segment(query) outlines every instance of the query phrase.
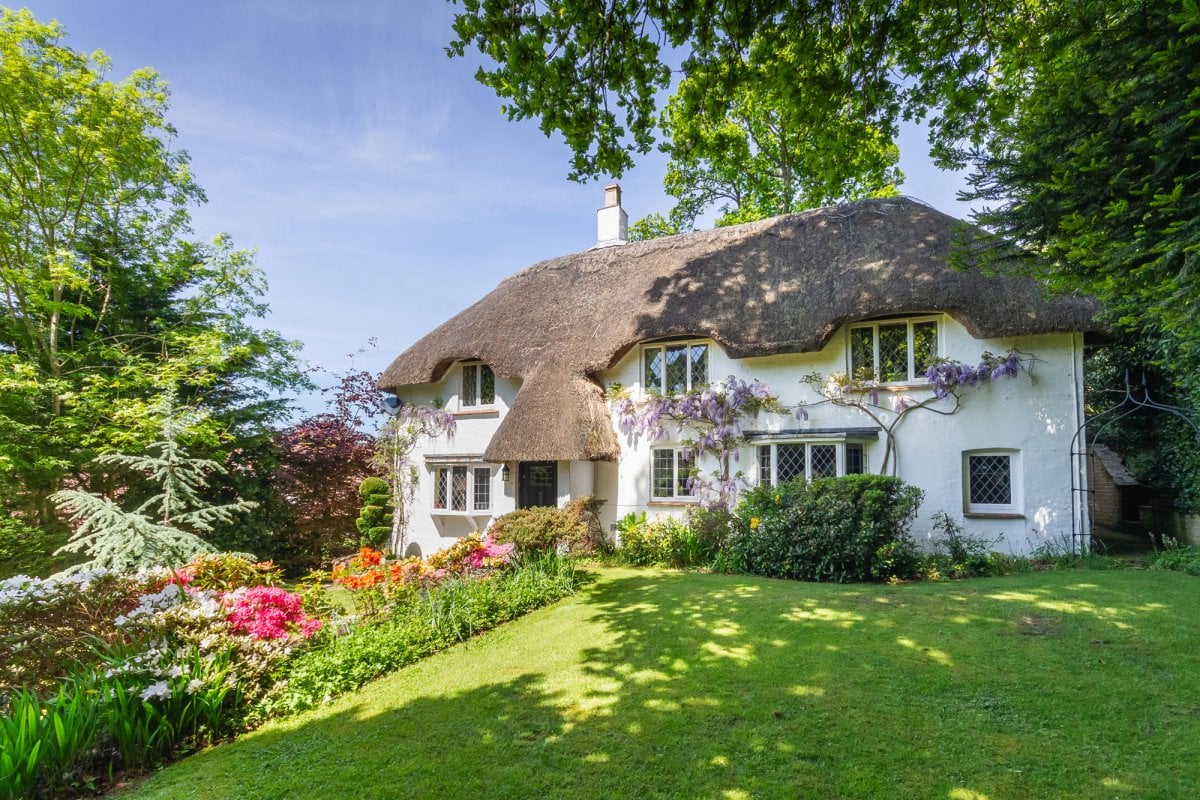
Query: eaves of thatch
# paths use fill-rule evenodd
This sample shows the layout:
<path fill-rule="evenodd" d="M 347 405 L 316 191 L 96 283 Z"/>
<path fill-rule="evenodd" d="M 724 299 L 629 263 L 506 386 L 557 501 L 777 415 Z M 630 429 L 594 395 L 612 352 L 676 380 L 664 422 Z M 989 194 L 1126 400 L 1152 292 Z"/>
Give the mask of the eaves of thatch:
<path fill-rule="evenodd" d="M 378 383 L 385 392 L 439 380 L 457 359 L 481 358 L 500 375 L 523 381 L 519 393 L 484 455 L 490 461 L 615 459 L 620 449 L 595 374 L 610 367 L 638 342 L 675 335 L 710 337 L 734 358 L 820 350 L 839 327 L 850 321 L 914 312 L 947 312 L 978 338 L 1098 330 L 1095 301 L 1074 297 L 1046 300 L 1038 283 L 1026 278 L 986 276 L 975 270 L 956 270 L 949 262 L 952 247 L 973 235 L 966 224 L 911 199 L 893 198 L 862 201 L 735 226 L 586 251 L 541 262 L 507 279 L 484 298 L 425 336 L 393 361 Z"/>

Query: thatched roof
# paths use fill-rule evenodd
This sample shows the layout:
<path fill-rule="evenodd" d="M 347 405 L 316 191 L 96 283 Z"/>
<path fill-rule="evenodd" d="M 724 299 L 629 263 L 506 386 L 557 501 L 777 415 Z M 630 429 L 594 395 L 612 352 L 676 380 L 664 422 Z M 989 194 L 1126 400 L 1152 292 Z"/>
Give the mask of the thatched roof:
<path fill-rule="evenodd" d="M 948 262 L 952 243 L 971 235 L 964 223 L 908 198 L 863 201 L 735 226 L 581 252 L 541 262 L 503 281 L 494 291 L 414 344 L 387 367 L 378 385 L 386 391 L 437 381 L 457 359 L 481 358 L 501 376 L 523 379 L 519 394 L 484 455 L 489 461 L 614 459 L 620 450 L 594 375 L 611 366 L 640 341 L 676 335 L 711 337 L 735 358 L 819 350 L 845 322 L 911 312 L 944 311 L 979 338 L 1099 329 L 1095 302 L 1077 297 L 1047 301 L 1035 281 L 954 270 Z"/>

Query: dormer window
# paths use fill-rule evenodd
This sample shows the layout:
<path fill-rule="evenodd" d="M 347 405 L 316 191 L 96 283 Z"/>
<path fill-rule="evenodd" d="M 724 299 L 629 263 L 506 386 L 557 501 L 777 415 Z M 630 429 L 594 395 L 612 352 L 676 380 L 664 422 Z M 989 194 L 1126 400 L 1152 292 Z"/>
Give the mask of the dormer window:
<path fill-rule="evenodd" d="M 921 380 L 926 369 L 938 356 L 938 319 L 926 317 L 857 324 L 850 327 L 850 373 L 852 377 L 867 376 L 886 383 L 911 382 Z"/>
<path fill-rule="evenodd" d="M 495 378 L 493 370 L 487 364 L 479 363 L 470 363 L 462 366 L 462 389 L 460 397 L 460 405 L 464 408 L 474 408 L 494 405 L 495 399 Z"/>
<path fill-rule="evenodd" d="M 677 395 L 703 388 L 709 383 L 709 343 L 701 341 L 685 342 L 681 341 L 643 345 L 643 387 L 646 394 Z"/>

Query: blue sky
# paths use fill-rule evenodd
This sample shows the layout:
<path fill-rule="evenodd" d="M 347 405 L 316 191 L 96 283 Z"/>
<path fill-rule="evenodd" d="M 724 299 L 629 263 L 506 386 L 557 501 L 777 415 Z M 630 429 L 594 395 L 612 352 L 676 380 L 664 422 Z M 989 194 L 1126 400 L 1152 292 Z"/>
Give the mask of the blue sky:
<path fill-rule="evenodd" d="M 355 366 L 377 371 L 423 334 L 482 296 L 506 276 L 537 261 L 590 247 L 595 241 L 595 211 L 602 203 L 603 181 L 580 185 L 566 180 L 569 154 L 559 138 L 546 139 L 533 121 L 508 123 L 495 96 L 472 79 L 478 61 L 445 57 L 453 7 L 441 0 L 344 0 L 339 3 L 273 0 L 178 2 L 174 0 L 44 0 L 27 5 L 40 20 L 57 19 L 68 28 L 67 45 L 82 51 L 104 50 L 112 60 L 115 79 L 143 65 L 155 68 L 172 88 L 171 120 L 209 202 L 193 212 L 196 235 L 206 238 L 228 231 L 239 246 L 255 248 L 270 285 L 268 326 L 305 343 L 304 358 L 334 372 L 350 367 L 350 356 L 375 336 L 379 348 L 356 357 Z M 938 171 L 928 161 L 923 131 L 908 126 L 901 134 L 902 168 L 908 178 L 901 191 L 961 217 L 969 210 L 955 199 L 961 178 Z M 660 186 L 665 160 L 655 152 L 620 180 L 630 221 L 670 205 Z M 303 407 L 319 411 L 321 400 L 301 397 Z"/>

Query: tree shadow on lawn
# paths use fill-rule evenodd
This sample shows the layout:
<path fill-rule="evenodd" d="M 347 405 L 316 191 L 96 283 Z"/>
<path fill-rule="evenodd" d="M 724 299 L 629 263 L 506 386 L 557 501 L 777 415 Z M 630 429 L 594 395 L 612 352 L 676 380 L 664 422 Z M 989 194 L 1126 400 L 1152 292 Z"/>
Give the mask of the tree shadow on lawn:
<path fill-rule="evenodd" d="M 949 798 L 1191 796 L 1197 791 L 1197 765 L 1187 751 L 1200 733 L 1195 658 L 1187 671 L 1176 655 L 1158 653 L 1158 631 L 1184 632 L 1187 619 L 1167 602 L 1137 605 L 1128 594 L 1095 585 L 1039 587 L 1035 580 L 983 581 L 944 586 L 842 587 L 672 573 L 647 573 L 593 583 L 584 590 L 596 637 L 577 647 L 567 671 L 529 662 L 514 679 L 487 683 L 488 663 L 478 663 L 479 679 L 460 691 L 420 694 L 378 713 L 361 704 L 271 728 L 187 760 L 147 786 L 163 797 L 674 797 Z M 535 617 L 511 633 L 513 646 L 548 653 L 563 643 L 538 639 Z M 1101 613 L 1123 598 L 1121 614 Z M 1200 641 L 1189 632 L 1190 653 Z"/>

